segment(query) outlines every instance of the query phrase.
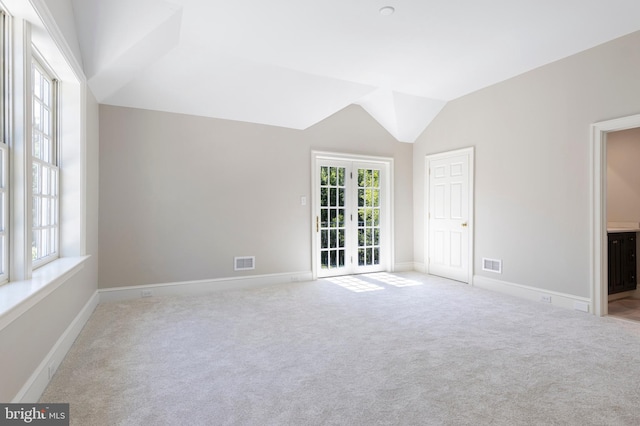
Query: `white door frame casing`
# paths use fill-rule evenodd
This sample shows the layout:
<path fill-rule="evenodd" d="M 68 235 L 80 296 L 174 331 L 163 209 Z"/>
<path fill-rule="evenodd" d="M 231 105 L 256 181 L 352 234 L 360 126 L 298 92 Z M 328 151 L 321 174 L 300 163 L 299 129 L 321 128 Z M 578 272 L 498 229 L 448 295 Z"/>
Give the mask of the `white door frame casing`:
<path fill-rule="evenodd" d="M 465 148 L 432 154 L 428 154 L 425 158 L 425 174 L 423 182 L 425 182 L 424 215 L 423 219 L 425 224 L 424 231 L 424 263 L 427 274 L 429 272 L 429 260 L 431 248 L 429 244 L 429 235 L 430 231 L 429 227 L 430 195 L 429 191 L 430 181 L 429 170 L 431 161 L 458 155 L 469 155 L 469 195 L 468 202 L 469 208 L 468 231 L 468 256 L 469 262 L 467 283 L 473 285 L 474 261 L 474 231 L 475 227 L 474 200 L 475 189 L 474 180 L 475 175 L 474 171 L 475 161 L 475 149 L 473 146 Z"/>
<path fill-rule="evenodd" d="M 316 231 L 316 217 L 319 199 L 317 170 L 318 162 L 322 160 L 329 160 L 355 162 L 372 163 L 380 164 L 385 168 L 387 177 L 383 182 L 386 187 L 384 190 L 385 196 L 383 202 L 385 203 L 388 214 L 384 220 L 387 231 L 385 236 L 387 249 L 382 253 L 388 258 L 386 270 L 393 273 L 395 266 L 394 227 L 394 159 L 391 157 L 383 157 L 340 153 L 320 151 L 312 151 L 311 154 L 311 211 L 312 275 L 313 280 L 318 279 L 318 234 Z"/>
<path fill-rule="evenodd" d="M 592 180 L 591 202 L 592 206 L 591 217 L 592 226 L 591 245 L 591 298 L 593 302 L 593 313 L 598 316 L 604 316 L 608 314 L 608 273 L 607 250 L 607 169 L 607 133 L 640 127 L 640 114 L 596 123 L 591 125 L 592 164 L 591 168 Z"/>

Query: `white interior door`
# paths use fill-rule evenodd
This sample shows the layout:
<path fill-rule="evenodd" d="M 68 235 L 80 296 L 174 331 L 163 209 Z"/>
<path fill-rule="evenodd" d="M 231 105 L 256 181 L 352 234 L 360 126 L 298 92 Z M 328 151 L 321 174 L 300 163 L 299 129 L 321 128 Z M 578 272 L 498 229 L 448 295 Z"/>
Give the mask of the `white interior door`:
<path fill-rule="evenodd" d="M 389 224 L 390 220 L 388 194 L 389 183 L 388 168 L 384 163 L 375 163 L 322 159 L 316 161 L 315 174 L 316 189 L 315 212 L 315 269 L 318 277 L 322 277 L 389 270 L 390 261 L 389 232 Z"/>
<path fill-rule="evenodd" d="M 466 150 L 427 157 L 428 182 L 428 260 L 428 273 L 468 283 L 470 279 L 470 259 L 471 247 L 470 240 L 472 211 L 471 182 L 472 150 Z"/>

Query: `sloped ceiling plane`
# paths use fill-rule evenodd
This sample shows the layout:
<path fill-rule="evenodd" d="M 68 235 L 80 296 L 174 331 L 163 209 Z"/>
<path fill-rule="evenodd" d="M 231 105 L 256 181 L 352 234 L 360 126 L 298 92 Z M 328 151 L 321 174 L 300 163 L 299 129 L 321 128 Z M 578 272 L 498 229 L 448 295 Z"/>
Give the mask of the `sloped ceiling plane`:
<path fill-rule="evenodd" d="M 83 63 L 91 88 L 100 103 L 212 117 L 300 129 L 308 128 L 352 103 L 360 105 L 399 141 L 414 142 L 448 101 L 640 29 L 640 3 L 636 0 L 585 1 L 581 0 L 321 0 L 232 0 L 72 0 Z"/>

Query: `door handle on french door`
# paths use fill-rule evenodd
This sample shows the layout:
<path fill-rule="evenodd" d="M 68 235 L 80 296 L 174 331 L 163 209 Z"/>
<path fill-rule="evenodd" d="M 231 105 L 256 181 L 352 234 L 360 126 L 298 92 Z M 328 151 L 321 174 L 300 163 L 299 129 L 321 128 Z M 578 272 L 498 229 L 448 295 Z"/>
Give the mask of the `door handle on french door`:
<path fill-rule="evenodd" d="M 316 232 L 319 232 L 319 216 L 316 216 Z"/>

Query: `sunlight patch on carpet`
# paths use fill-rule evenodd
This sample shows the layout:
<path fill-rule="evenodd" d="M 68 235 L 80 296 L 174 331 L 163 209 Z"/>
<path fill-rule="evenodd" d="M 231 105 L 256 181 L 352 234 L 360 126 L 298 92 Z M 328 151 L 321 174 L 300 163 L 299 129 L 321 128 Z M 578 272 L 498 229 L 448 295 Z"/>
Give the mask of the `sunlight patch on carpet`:
<path fill-rule="evenodd" d="M 365 281 L 357 277 L 353 276 L 341 276 L 339 277 L 335 277 L 327 278 L 326 280 L 332 283 L 351 291 L 356 292 L 366 292 L 384 290 L 384 287 L 378 285 L 370 282 Z"/>
<path fill-rule="evenodd" d="M 419 286 L 424 285 L 424 283 L 417 281 L 404 278 L 403 277 L 390 274 L 390 273 L 383 272 L 379 273 L 366 274 L 365 277 L 373 279 L 381 282 L 385 284 L 400 288 L 405 287 Z"/>

